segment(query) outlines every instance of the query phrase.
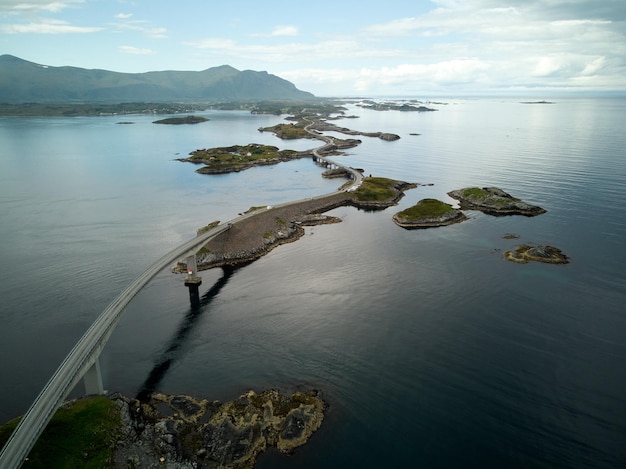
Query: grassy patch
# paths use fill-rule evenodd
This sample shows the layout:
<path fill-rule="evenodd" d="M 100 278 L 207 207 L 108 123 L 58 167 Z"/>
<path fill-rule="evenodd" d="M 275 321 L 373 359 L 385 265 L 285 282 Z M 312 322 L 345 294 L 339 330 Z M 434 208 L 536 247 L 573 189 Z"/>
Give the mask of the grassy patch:
<path fill-rule="evenodd" d="M 227 147 L 222 147 L 207 149 L 201 149 L 191 152 L 189 159 L 192 161 L 196 160 L 204 163 L 210 166 L 216 166 L 225 165 L 229 166 L 243 164 L 263 160 L 277 159 L 280 155 L 278 148 L 274 146 L 255 144 L 238 145 Z"/>
<path fill-rule="evenodd" d="M 306 131 L 303 126 L 296 124 L 283 124 L 285 123 L 269 127 L 264 128 L 261 130 L 274 132 L 276 136 L 282 139 L 293 139 L 310 138 L 314 137 Z"/>
<path fill-rule="evenodd" d="M 397 214 L 398 216 L 408 220 L 439 216 L 448 212 L 454 210 L 452 206 L 436 199 L 427 198 L 420 201 L 417 204 L 402 211 Z"/>
<path fill-rule="evenodd" d="M 492 195 L 487 191 L 483 189 L 476 187 L 470 187 L 472 188 L 467 188 L 463 189 L 463 196 L 466 197 L 488 197 Z"/>
<path fill-rule="evenodd" d="M 395 181 L 387 178 L 375 177 L 370 177 L 364 179 L 361 185 L 354 193 L 357 200 L 364 201 L 385 201 L 394 197 L 396 193 L 394 188 L 395 184 Z"/>
<path fill-rule="evenodd" d="M 220 221 L 214 221 L 210 223 L 201 228 L 197 229 L 197 235 L 199 235 L 208 231 L 213 228 L 215 228 L 218 224 L 219 226 Z"/>
<path fill-rule="evenodd" d="M 96 396 L 67 404 L 59 408 L 30 453 L 28 459 L 22 467 L 29 468 L 113 468 L 112 457 L 112 451 L 115 444 L 120 426 L 120 418 L 116 403 L 103 396 Z M 0 446 L 4 445 L 19 422 L 18 418 L 0 427 Z"/>
<path fill-rule="evenodd" d="M 172 125 L 189 124 L 194 124 L 208 121 L 209 119 L 205 118 L 201 116 L 196 116 L 190 115 L 183 117 L 177 117 L 167 118 L 155 121 L 152 123 L 159 124 L 168 124 Z"/>

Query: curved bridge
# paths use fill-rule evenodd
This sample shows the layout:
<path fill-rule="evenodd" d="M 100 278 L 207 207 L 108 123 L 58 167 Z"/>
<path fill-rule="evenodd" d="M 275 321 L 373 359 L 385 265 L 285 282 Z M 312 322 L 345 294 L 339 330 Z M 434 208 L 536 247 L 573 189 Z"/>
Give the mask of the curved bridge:
<path fill-rule="evenodd" d="M 98 358 L 120 319 L 126 306 L 139 291 L 160 271 L 186 255 L 193 255 L 199 247 L 228 229 L 230 225 L 256 215 L 257 211 L 235 218 L 204 233 L 176 248 L 158 260 L 137 278 L 103 311 L 70 352 L 42 390 L 20 422 L 0 453 L 0 467 L 4 469 L 19 468 L 58 408 L 81 379 L 85 378 L 86 385 L 88 379 L 99 379 L 101 388 Z M 326 143 L 312 151 L 316 158 L 344 169 L 352 174 L 353 182 L 348 191 L 357 187 L 362 183 L 362 174 L 353 168 L 341 166 L 322 156 L 318 152 L 332 147 L 333 139 L 308 130 L 313 123 L 312 122 L 305 128 L 310 134 Z M 275 206 L 284 206 L 300 203 L 296 201 Z M 329 197 L 337 192 L 317 197 Z"/>

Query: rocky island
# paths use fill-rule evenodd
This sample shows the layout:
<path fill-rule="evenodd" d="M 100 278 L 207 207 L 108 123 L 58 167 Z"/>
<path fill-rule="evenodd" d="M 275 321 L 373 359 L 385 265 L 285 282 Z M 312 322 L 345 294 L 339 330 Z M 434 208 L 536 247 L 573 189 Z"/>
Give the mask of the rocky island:
<path fill-rule="evenodd" d="M 155 124 L 165 124 L 174 125 L 191 124 L 195 124 L 205 122 L 210 120 L 201 116 L 196 116 L 190 115 L 192 116 L 167 118 L 159 120 L 152 122 Z"/>
<path fill-rule="evenodd" d="M 299 152 L 292 150 L 280 150 L 274 146 L 256 144 L 252 143 L 247 145 L 235 145 L 227 147 L 219 147 L 207 149 L 199 149 L 191 152 L 189 157 L 177 159 L 179 161 L 205 165 L 195 171 L 202 174 L 220 174 L 234 172 L 238 172 L 255 166 L 266 165 L 272 165 L 298 158 L 309 157 L 313 154 L 309 151 Z"/>
<path fill-rule="evenodd" d="M 525 263 L 532 261 L 555 264 L 565 264 L 569 262 L 568 257 L 557 248 L 549 245 L 543 246 L 535 245 L 537 246 L 527 245 L 519 245 L 514 251 L 506 251 L 504 256 L 507 260 L 518 263 Z"/>
<path fill-rule="evenodd" d="M 326 119 L 310 119 L 299 119 L 297 123 L 283 124 L 257 129 L 261 132 L 267 131 L 274 132 L 280 139 L 311 138 L 316 138 L 315 136 L 320 134 L 320 132 L 329 131 L 341 133 L 353 136 L 363 136 L 377 138 L 388 141 L 392 141 L 400 139 L 399 135 L 385 132 L 365 132 L 353 130 L 345 127 L 338 126 L 330 122 Z M 356 145 L 362 142 L 359 140 L 351 140 Z M 306 125 L 308 127 L 312 132 L 305 130 Z"/>
<path fill-rule="evenodd" d="M 467 219 L 465 215 L 459 210 L 454 208 L 450 205 L 436 199 L 428 198 L 421 200 L 413 206 L 399 212 L 393 216 L 394 223 L 406 229 L 412 229 L 436 227 L 449 225 L 455 223 L 461 222 Z"/>
<path fill-rule="evenodd" d="M 289 454 L 305 443 L 323 422 L 326 405 L 316 390 L 299 391 L 289 395 L 273 389 L 257 393 L 251 390 L 230 402 L 209 401 L 185 395 L 167 395 L 153 392 L 141 399 L 131 398 L 115 393 L 105 396 L 87 396 L 81 399 L 68 401 L 59 408 L 28 457 L 28 467 L 57 467 L 138 468 L 166 467 L 172 469 L 211 468 L 252 468 L 259 454 L 273 446 L 283 453 Z M 19 418 L 0 426 L 0 448 L 17 425 Z"/>
<path fill-rule="evenodd" d="M 365 109 L 381 111 L 387 111 L 392 110 L 404 112 L 429 112 L 436 111 L 438 110 L 421 105 L 416 106 L 408 103 L 399 104 L 392 102 L 384 102 L 380 103 L 368 100 L 356 105 Z"/>
<path fill-rule="evenodd" d="M 478 210 L 491 215 L 512 215 L 516 214 L 528 216 L 534 216 L 547 212 L 543 208 L 526 203 L 496 187 L 486 187 L 482 188 L 474 187 L 470 187 L 448 192 L 449 196 L 460 201 L 460 208 L 464 210 Z"/>
<path fill-rule="evenodd" d="M 115 467 L 151 467 L 166 464 L 170 467 L 239 468 L 253 468 L 259 454 L 271 447 L 275 447 L 282 453 L 290 453 L 305 443 L 321 425 L 324 417 L 325 404 L 316 391 L 296 392 L 289 397 L 276 390 L 269 390 L 259 393 L 249 391 L 233 401 L 224 403 L 217 401 L 198 400 L 186 395 L 165 395 L 154 392 L 146 403 L 120 396 L 114 397 L 121 415 L 121 437 L 124 443 L 115 447 L 114 452 Z"/>

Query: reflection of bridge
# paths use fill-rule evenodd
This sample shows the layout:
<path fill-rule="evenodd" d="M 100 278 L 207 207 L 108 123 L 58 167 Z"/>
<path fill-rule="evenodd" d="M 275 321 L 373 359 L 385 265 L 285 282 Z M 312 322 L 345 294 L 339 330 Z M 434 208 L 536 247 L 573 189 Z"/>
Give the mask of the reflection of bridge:
<path fill-rule="evenodd" d="M 138 277 L 104 310 L 70 352 L 45 386 L 26 413 L 0 453 L 0 467 L 4 469 L 19 468 L 59 406 L 63 403 L 74 387 L 83 378 L 86 394 L 104 394 L 99 362 L 99 356 L 119 321 L 126 306 L 139 291 L 160 271 L 185 256 L 195 256 L 195 251 L 210 240 L 229 229 L 231 225 L 256 215 L 260 211 L 254 211 L 231 220 L 227 223 L 219 225 L 176 248 L 157 261 Z M 324 145 L 312 151 L 315 161 L 321 160 L 327 164 L 344 169 L 351 175 L 353 182 L 348 190 L 358 187 L 362 181 L 362 174 L 352 168 L 341 166 L 320 155 L 319 151 L 329 150 L 334 146 L 333 139 L 308 130 L 312 122 L 305 129 L 316 138 L 325 141 Z M 300 203 L 296 201 L 275 206 L 279 207 Z M 332 193 L 316 197 L 321 198 L 336 194 Z M 195 269 L 190 274 L 195 274 Z"/>

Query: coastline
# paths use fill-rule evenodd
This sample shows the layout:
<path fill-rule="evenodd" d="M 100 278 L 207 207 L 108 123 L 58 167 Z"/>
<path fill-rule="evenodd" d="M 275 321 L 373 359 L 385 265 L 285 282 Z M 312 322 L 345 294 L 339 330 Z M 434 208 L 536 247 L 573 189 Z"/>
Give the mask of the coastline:
<path fill-rule="evenodd" d="M 341 222 L 340 218 L 322 215 L 323 213 L 342 206 L 351 206 L 365 210 L 381 210 L 397 204 L 404 195 L 405 190 L 416 187 L 416 184 L 395 180 L 393 196 L 384 201 L 360 201 L 352 193 L 341 190 L 331 194 L 278 207 L 260 210 L 252 216 L 232 224 L 230 228 L 206 243 L 197 253 L 197 270 L 206 270 L 217 267 L 242 265 L 253 261 L 268 253 L 279 245 L 296 241 L 305 234 L 303 226 L 311 226 Z M 186 271 L 186 265 L 180 261 L 174 269 L 179 272 Z"/>

